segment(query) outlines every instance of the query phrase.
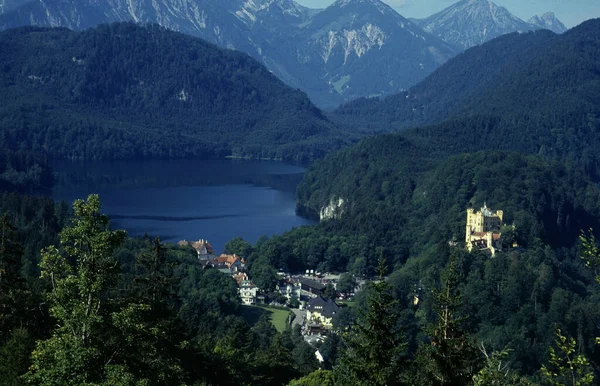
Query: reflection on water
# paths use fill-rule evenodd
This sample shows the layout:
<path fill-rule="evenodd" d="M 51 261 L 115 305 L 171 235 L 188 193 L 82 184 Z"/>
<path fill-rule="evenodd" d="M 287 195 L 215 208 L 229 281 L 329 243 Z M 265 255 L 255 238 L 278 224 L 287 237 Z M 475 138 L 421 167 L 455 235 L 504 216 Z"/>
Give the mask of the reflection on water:
<path fill-rule="evenodd" d="M 100 194 L 104 212 L 110 216 L 114 227 L 126 228 L 131 235 L 148 234 L 152 236 L 159 235 L 162 240 L 175 242 L 181 239 L 208 239 L 219 253 L 227 241 L 237 236 L 253 242 L 262 235 L 279 234 L 294 227 L 313 223 L 309 220 L 295 215 L 295 189 L 301 178 L 304 170 L 300 167 L 267 161 L 217 160 L 153 160 L 149 161 L 133 161 L 82 163 L 58 162 L 54 164 L 57 183 L 53 195 L 55 199 L 69 202 L 92 193 Z"/>

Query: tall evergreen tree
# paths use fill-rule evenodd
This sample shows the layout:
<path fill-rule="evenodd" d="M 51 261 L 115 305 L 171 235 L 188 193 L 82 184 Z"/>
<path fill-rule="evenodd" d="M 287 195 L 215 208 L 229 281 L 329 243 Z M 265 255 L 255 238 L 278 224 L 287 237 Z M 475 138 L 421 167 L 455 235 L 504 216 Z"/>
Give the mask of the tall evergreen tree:
<path fill-rule="evenodd" d="M 20 274 L 21 265 L 21 261 L 23 254 L 23 249 L 17 239 L 16 229 L 12 224 L 8 216 L 5 213 L 0 220 L 0 338 L 6 336 L 13 327 L 18 327 L 21 322 L 24 322 L 23 305 L 25 290 L 25 283 L 23 278 Z"/>
<path fill-rule="evenodd" d="M 478 351 L 469 335 L 460 327 L 465 318 L 459 316 L 459 308 L 461 304 L 461 297 L 458 289 L 459 277 L 456 254 L 452 254 L 449 262 L 441 276 L 442 282 L 441 289 L 434 291 L 434 299 L 437 322 L 426 329 L 427 334 L 431 340 L 430 344 L 424 344 L 419 347 L 414 365 L 415 373 L 410 383 L 424 385 L 467 385 L 472 383 L 474 375 L 478 372 L 479 362 Z"/>
<path fill-rule="evenodd" d="M 391 286 L 384 280 L 385 266 L 383 259 L 380 259 L 379 269 L 380 273 L 379 281 L 369 284 L 366 310 L 342 337 L 346 348 L 340 360 L 340 364 L 334 368 L 336 377 L 341 384 L 368 385 L 389 385 L 400 384 L 402 373 L 406 364 L 406 359 L 405 355 L 406 345 L 401 329 L 398 323 L 397 302 L 393 297 Z"/>

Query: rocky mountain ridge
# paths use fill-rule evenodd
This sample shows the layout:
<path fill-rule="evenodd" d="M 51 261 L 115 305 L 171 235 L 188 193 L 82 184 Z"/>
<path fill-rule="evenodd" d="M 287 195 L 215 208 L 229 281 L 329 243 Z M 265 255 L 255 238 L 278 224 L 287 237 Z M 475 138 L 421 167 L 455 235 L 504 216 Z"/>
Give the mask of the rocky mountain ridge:
<path fill-rule="evenodd" d="M 200 37 L 221 46 L 242 51 L 261 61 L 276 75 L 290 86 L 302 89 L 321 107 L 334 106 L 344 101 L 361 96 L 383 95 L 406 89 L 421 80 L 458 51 L 454 47 L 430 35 L 379 0 L 339 0 L 324 10 L 311 10 L 291 0 L 33 0 L 0 15 L 0 30 L 26 25 L 61 27 L 79 30 L 110 22 L 132 21 L 138 23 L 156 23 L 167 28 Z"/>
<path fill-rule="evenodd" d="M 539 26 L 524 21 L 512 14 L 505 8 L 497 5 L 489 0 L 462 0 L 429 17 L 417 21 L 424 30 L 440 38 L 449 43 L 464 49 L 479 45 L 499 36 L 509 33 L 516 32 L 522 33 L 539 29 Z"/>
<path fill-rule="evenodd" d="M 558 34 L 564 33 L 568 30 L 566 26 L 557 18 L 553 12 L 547 12 L 540 16 L 536 15 L 529 19 L 528 23 L 535 25 L 541 28 L 550 30 Z"/>
<path fill-rule="evenodd" d="M 292 0 L 0 0 L 0 30 L 27 25 L 50 27 L 65 27 L 79 31 L 105 23 L 130 21 L 142 24 L 155 23 L 170 29 L 199 37 L 226 48 L 242 51 L 257 59 L 288 85 L 306 92 L 313 102 L 322 108 L 329 108 L 359 97 L 385 96 L 407 89 L 416 84 L 463 49 L 479 44 L 503 34 L 546 28 L 555 30 L 562 25 L 552 14 L 546 14 L 530 23 L 525 22 L 488 0 L 462 0 L 438 14 L 422 20 L 406 19 L 381 0 L 338 0 L 324 10 L 309 9 Z"/>

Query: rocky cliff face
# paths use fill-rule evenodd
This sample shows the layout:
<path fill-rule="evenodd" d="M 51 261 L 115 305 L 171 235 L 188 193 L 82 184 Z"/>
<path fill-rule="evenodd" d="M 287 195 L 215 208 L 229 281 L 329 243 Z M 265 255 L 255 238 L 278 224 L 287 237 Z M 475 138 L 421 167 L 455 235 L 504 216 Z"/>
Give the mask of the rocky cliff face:
<path fill-rule="evenodd" d="M 536 15 L 529 19 L 528 23 L 535 25 L 543 29 L 547 29 L 559 34 L 566 32 L 568 30 L 566 26 L 557 18 L 553 12 L 547 12 L 540 16 Z"/>
<path fill-rule="evenodd" d="M 324 11 L 308 9 L 291 0 L 30 0 L 0 0 L 0 5 L 14 3 L 0 17 L 0 30 L 24 25 L 59 26 L 75 29 L 85 29 L 101 23 L 120 21 L 131 21 L 139 23 L 157 23 L 167 28 L 197 36 L 219 45 L 245 52 L 263 62 L 272 72 L 289 85 L 303 90 L 322 107 L 333 106 L 350 99 L 362 96 L 381 95 L 399 91 L 417 83 L 457 52 L 452 46 L 429 34 L 378 0 L 339 0 Z"/>
<path fill-rule="evenodd" d="M 439 12 L 429 17 L 418 21 L 419 25 L 426 31 L 442 39 L 447 42 L 466 49 L 483 43 L 501 35 L 514 32 L 524 32 L 538 29 L 541 27 L 526 22 L 511 14 L 506 8 L 498 6 L 490 0 L 462 0 Z"/>
<path fill-rule="evenodd" d="M 8 12 L 22 5 L 28 1 L 30 0 L 0 0 L 0 16 L 4 13 Z"/>
<path fill-rule="evenodd" d="M 327 91 L 331 96 L 344 100 L 352 99 L 362 96 L 384 95 L 410 87 L 415 81 L 423 79 L 457 52 L 454 47 L 427 33 L 379 0 L 339 0 L 322 12 L 314 16 L 307 25 L 302 28 L 301 39 L 297 52 L 297 62 L 319 71 L 327 86 Z"/>

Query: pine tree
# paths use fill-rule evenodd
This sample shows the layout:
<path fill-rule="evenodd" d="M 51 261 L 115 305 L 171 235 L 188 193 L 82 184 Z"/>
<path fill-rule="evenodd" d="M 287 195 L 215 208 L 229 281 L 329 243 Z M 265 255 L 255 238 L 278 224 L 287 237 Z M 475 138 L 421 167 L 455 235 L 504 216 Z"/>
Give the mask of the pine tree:
<path fill-rule="evenodd" d="M 336 377 L 341 384 L 368 385 L 389 385 L 400 384 L 400 379 L 406 363 L 406 344 L 398 320 L 397 300 L 393 297 L 391 287 L 384 279 L 385 267 L 384 260 L 380 259 L 379 269 L 380 273 L 379 281 L 370 284 L 368 290 L 367 309 L 342 337 L 346 348 L 340 360 L 340 364 L 334 368 Z"/>
<path fill-rule="evenodd" d="M 125 299 L 124 305 L 112 315 L 115 331 L 109 338 L 115 347 L 120 347 L 114 358 L 119 363 L 127 363 L 127 371 L 135 375 L 136 379 L 144 379 L 151 384 L 159 385 L 166 384 L 179 384 L 184 376 L 178 358 L 180 351 L 180 342 L 183 338 L 182 328 L 178 324 L 172 301 L 176 294 L 173 270 L 174 263 L 170 261 L 167 251 L 158 237 L 151 243 L 149 250 L 142 251 L 138 257 L 136 274 L 134 278 L 132 297 Z"/>
<path fill-rule="evenodd" d="M 478 372 L 479 362 L 478 351 L 470 337 L 461 327 L 464 320 L 459 314 L 459 308 L 461 304 L 461 298 L 458 288 L 460 277 L 457 271 L 457 257 L 453 254 L 447 267 L 441 274 L 442 283 L 441 288 L 434 292 L 434 298 L 437 322 L 425 330 L 431 341 L 431 344 L 424 344 L 419 347 L 415 361 L 413 378 L 409 382 L 413 384 L 430 385 L 467 385 L 472 383 L 474 375 Z"/>
<path fill-rule="evenodd" d="M 20 325 L 25 322 L 25 316 L 23 313 L 23 303 L 25 296 L 25 282 L 20 272 L 23 249 L 17 239 L 16 230 L 6 214 L 0 220 L 0 337 L 8 336 L 9 332 L 15 327 L 21 327 Z"/>

